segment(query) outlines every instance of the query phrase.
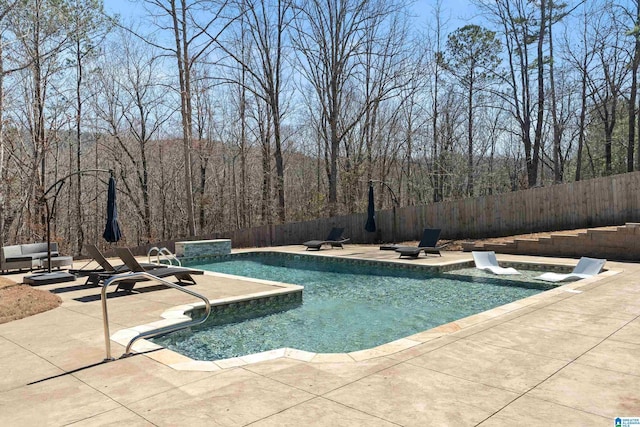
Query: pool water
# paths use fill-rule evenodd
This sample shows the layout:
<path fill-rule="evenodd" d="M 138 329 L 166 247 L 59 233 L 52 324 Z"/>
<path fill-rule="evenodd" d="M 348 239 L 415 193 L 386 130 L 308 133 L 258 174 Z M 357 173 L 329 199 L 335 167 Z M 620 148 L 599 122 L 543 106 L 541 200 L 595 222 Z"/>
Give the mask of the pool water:
<path fill-rule="evenodd" d="M 367 349 L 386 343 L 547 290 L 549 285 L 535 282 L 532 277 L 540 272 L 528 272 L 514 280 L 496 278 L 473 268 L 438 274 L 412 269 L 368 265 L 362 266 L 310 260 L 305 257 L 295 258 L 272 255 L 257 254 L 253 257 L 244 257 L 194 266 L 201 269 L 301 285 L 304 287 L 302 304 L 267 315 L 247 313 L 228 319 L 220 319 L 213 316 L 203 325 L 152 339 L 158 344 L 198 360 L 216 360 L 246 355 L 286 347 L 321 353 L 340 353 Z"/>

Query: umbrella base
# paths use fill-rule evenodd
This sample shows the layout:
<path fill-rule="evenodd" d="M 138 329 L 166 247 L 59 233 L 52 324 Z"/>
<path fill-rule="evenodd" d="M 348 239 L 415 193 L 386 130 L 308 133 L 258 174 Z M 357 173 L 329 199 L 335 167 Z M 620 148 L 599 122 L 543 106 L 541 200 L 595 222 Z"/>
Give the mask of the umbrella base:
<path fill-rule="evenodd" d="M 60 283 L 72 281 L 76 280 L 76 277 L 72 274 L 65 272 L 56 272 L 54 273 L 47 273 L 35 274 L 23 277 L 23 283 L 31 285 L 40 285 Z"/>

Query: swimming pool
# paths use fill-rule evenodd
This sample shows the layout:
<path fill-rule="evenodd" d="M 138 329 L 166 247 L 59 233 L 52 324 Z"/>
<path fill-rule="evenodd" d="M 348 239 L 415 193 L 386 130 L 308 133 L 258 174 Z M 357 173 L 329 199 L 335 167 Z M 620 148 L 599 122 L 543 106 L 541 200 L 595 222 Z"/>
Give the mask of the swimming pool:
<path fill-rule="evenodd" d="M 440 273 L 417 268 L 403 268 L 385 263 L 368 262 L 359 264 L 333 261 L 327 257 L 297 256 L 269 253 L 256 253 L 240 256 L 226 256 L 212 262 L 191 266 L 206 270 L 295 284 L 304 285 L 303 302 L 268 308 L 247 308 L 222 316 L 212 316 L 203 326 L 152 339 L 155 343 L 198 360 L 216 360 L 246 355 L 285 347 L 319 353 L 340 353 L 367 349 L 526 297 L 553 288 L 547 284 L 533 281 L 532 276 L 540 272 L 527 272 L 516 280 L 499 278 L 472 268 Z"/>

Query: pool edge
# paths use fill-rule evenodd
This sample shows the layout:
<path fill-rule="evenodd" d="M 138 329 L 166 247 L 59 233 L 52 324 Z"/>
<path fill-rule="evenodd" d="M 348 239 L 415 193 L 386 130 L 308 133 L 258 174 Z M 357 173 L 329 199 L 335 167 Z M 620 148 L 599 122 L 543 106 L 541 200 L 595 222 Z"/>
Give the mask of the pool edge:
<path fill-rule="evenodd" d="M 527 308 L 563 294 L 579 294 L 583 288 L 620 273 L 622 270 L 606 270 L 596 276 L 565 284 L 529 297 L 469 316 L 372 348 L 346 353 L 316 353 L 290 348 L 281 348 L 239 357 L 209 361 L 195 360 L 146 340 L 140 340 L 133 346 L 132 350 L 176 370 L 189 371 L 216 371 L 240 367 L 256 363 L 284 358 L 311 363 L 331 363 L 360 362 L 381 357 L 389 357 L 422 344 L 428 343 L 444 337 L 465 332 L 471 328 Z M 188 312 L 205 305 L 201 302 L 172 307 L 161 314 L 162 320 L 117 331 L 110 339 L 125 346 L 131 337 L 142 331 L 162 326 L 188 322 L 191 318 Z M 211 301 L 212 306 L 251 300 L 260 297 L 266 297 L 298 291 L 302 286 L 256 279 L 250 280 L 279 287 L 273 291 L 266 291 L 233 297 L 223 298 Z"/>

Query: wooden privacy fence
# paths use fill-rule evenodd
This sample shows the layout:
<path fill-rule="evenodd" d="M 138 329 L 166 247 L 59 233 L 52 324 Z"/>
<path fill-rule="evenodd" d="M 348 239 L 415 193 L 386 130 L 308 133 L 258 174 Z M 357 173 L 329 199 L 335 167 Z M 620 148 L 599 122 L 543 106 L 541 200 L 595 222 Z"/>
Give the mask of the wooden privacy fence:
<path fill-rule="evenodd" d="M 416 206 L 396 208 L 396 241 L 419 240 L 424 228 L 442 228 L 442 239 L 494 237 L 545 231 L 616 225 L 640 221 L 640 171 L 613 176 L 501 194 Z M 197 239 L 230 238 L 234 247 L 260 247 L 299 244 L 308 240 L 325 238 L 333 226 L 345 227 L 345 237 L 351 238 L 351 243 L 392 242 L 393 210 L 376 211 L 377 232 L 369 233 L 364 230 L 367 214 L 363 213 L 269 226 L 263 226 L 202 236 Z M 173 242 L 159 243 L 174 251 Z M 146 251 L 146 246 L 137 252 Z"/>

